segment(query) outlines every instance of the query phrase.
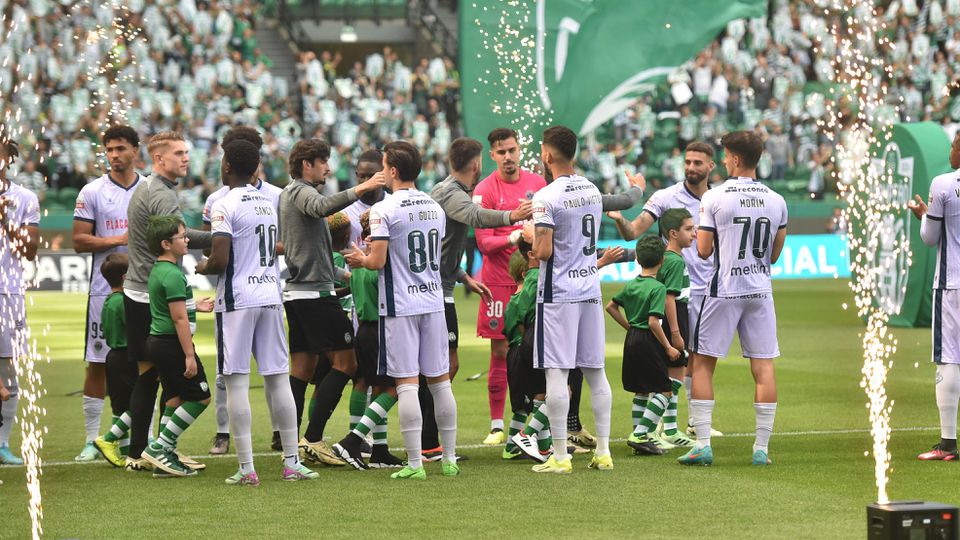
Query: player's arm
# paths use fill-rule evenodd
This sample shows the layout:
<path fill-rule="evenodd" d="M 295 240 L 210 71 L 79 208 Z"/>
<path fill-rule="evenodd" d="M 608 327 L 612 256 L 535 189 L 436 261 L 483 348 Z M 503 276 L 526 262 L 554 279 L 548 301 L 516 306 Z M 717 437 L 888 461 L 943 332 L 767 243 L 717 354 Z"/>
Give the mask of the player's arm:
<path fill-rule="evenodd" d="M 224 272 L 228 263 L 232 249 L 232 238 L 229 234 L 213 234 L 211 247 L 209 253 L 208 258 L 199 262 L 196 267 L 196 273 L 207 275 L 218 275 Z"/>
<path fill-rule="evenodd" d="M 12 251 L 24 259 L 31 261 L 35 261 L 39 243 L 39 225 L 26 224 L 14 225 L 6 225 L 4 228 L 6 234 L 11 241 Z"/>
<path fill-rule="evenodd" d="M 202 223 L 201 228 L 202 231 L 207 232 L 211 232 L 211 225 L 205 216 Z M 209 257 L 211 252 L 210 248 L 202 250 L 203 256 Z"/>
<path fill-rule="evenodd" d="M 651 331 L 657 340 L 664 348 L 668 356 L 672 360 L 676 360 L 680 356 L 680 351 L 672 346 L 668 340 L 662 328 L 658 314 L 649 314 L 648 323 Z"/>
<path fill-rule="evenodd" d="M 664 309 L 666 319 L 671 329 L 670 344 L 676 349 L 681 350 L 685 347 L 678 325 L 676 299 L 676 294 L 668 292 L 665 300 Z"/>
<path fill-rule="evenodd" d="M 72 236 L 75 253 L 93 253 L 105 251 L 120 246 L 126 245 L 128 236 L 126 232 L 121 235 L 106 237 L 98 237 L 94 235 L 94 222 L 79 218 L 74 218 L 72 232 Z"/>
<path fill-rule="evenodd" d="M 512 223 L 528 219 L 531 214 L 530 201 L 523 200 L 518 208 L 512 211 L 503 211 L 484 208 L 472 201 L 467 194 L 458 189 L 447 189 L 434 195 L 435 200 L 439 203 L 448 217 L 454 221 L 476 228 L 492 228 L 511 225 Z"/>
<path fill-rule="evenodd" d="M 385 186 L 385 177 L 381 170 L 368 180 L 356 186 L 328 197 L 313 189 L 307 188 L 298 190 L 293 200 L 296 207 L 305 214 L 318 219 L 327 217 L 344 209 L 366 193 Z"/>
<path fill-rule="evenodd" d="M 628 190 L 620 194 L 606 194 L 602 196 L 602 211 L 612 211 L 625 210 L 631 208 L 638 203 L 642 196 L 646 186 L 645 178 L 640 172 L 632 176 L 624 170 L 624 172 L 631 186 Z"/>
<path fill-rule="evenodd" d="M 367 244 L 369 248 L 369 253 L 365 253 L 353 243 L 353 250 L 345 255 L 345 259 L 352 269 L 360 267 L 380 271 L 385 265 L 389 243 L 389 239 L 377 238 L 373 238 Z"/>
<path fill-rule="evenodd" d="M 626 330 L 630 329 L 629 323 L 620 310 L 620 306 L 614 300 L 610 300 L 607 304 L 605 308 L 607 312 L 620 326 Z"/>
<path fill-rule="evenodd" d="M 908 202 L 908 207 L 917 218 L 921 220 L 921 238 L 924 243 L 931 247 L 937 246 L 940 240 L 943 216 L 943 205 L 937 193 L 931 188 L 929 208 L 919 195 L 915 195 L 915 200 Z"/>
<path fill-rule="evenodd" d="M 549 226 L 537 225 L 535 228 L 533 247 L 532 251 L 535 257 L 542 261 L 547 261 L 553 256 L 553 228 Z"/>
<path fill-rule="evenodd" d="M 699 257 L 705 260 L 710 258 L 713 253 L 715 233 L 714 229 L 700 226 L 697 231 L 697 252 Z M 782 229 L 783 235 L 785 238 L 785 229 Z M 776 236 L 780 237 L 780 231 Z M 782 248 L 782 238 L 781 240 L 781 250 Z M 777 256 L 779 256 L 779 252 L 777 252 Z M 775 241 L 775 248 L 776 246 L 776 239 Z"/>
<path fill-rule="evenodd" d="M 656 217 L 649 211 L 645 209 L 632 221 L 628 220 L 619 212 L 608 212 L 607 215 L 613 220 L 616 227 L 621 236 L 626 240 L 633 240 L 646 233 L 649 229 L 656 221 Z"/>
<path fill-rule="evenodd" d="M 771 253 L 771 264 L 776 263 L 780 256 L 785 243 L 786 233 L 786 227 L 785 225 L 779 228 L 775 236 Z"/>
<path fill-rule="evenodd" d="M 456 280 L 463 284 L 469 291 L 479 294 L 484 302 L 486 302 L 488 305 L 493 302 L 492 292 L 485 284 L 475 279 L 464 270 L 458 266 L 456 274 Z"/>
<path fill-rule="evenodd" d="M 186 369 L 183 375 L 187 378 L 191 378 L 196 375 L 197 369 L 195 353 L 185 300 L 180 299 L 168 302 L 168 306 L 174 325 L 178 339 L 185 356 L 185 363 Z"/>
<path fill-rule="evenodd" d="M 597 263 L 597 268 L 599 269 L 611 264 L 621 262 L 627 262 L 623 260 L 626 250 L 619 246 L 615 246 L 603 250 L 599 255 Z"/>

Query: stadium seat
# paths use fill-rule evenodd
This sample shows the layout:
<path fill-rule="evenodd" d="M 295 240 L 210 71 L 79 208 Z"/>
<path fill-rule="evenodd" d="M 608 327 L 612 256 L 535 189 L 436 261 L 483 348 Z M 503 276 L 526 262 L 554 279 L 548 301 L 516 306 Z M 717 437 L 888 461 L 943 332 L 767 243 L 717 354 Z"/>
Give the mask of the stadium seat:
<path fill-rule="evenodd" d="M 79 190 L 72 187 L 64 187 L 59 190 L 56 195 L 57 201 L 61 207 L 67 208 L 71 208 L 75 206 L 77 197 L 79 194 Z"/>

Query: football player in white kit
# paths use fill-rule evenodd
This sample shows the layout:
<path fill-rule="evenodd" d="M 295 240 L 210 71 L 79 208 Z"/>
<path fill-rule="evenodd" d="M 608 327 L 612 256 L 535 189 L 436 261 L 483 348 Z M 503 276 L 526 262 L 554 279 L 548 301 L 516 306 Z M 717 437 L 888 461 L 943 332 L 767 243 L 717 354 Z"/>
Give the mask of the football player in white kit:
<path fill-rule="evenodd" d="M 726 356 L 735 332 L 739 335 L 743 356 L 750 359 L 755 385 L 756 438 L 753 448 L 752 461 L 754 465 L 769 465 L 768 448 L 776 411 L 777 396 L 773 359 L 780 355 L 776 332 L 776 319 L 770 274 L 772 264 L 778 260 L 786 238 L 787 208 L 783 197 L 756 181 L 756 166 L 764 150 L 763 141 L 752 131 L 739 131 L 726 134 L 721 141 L 724 148 L 724 165 L 730 176 L 722 185 L 709 191 L 703 196 L 697 242 L 699 257 L 714 261 L 714 269 L 708 282 L 707 293 L 701 300 L 696 328 L 692 329 L 691 348 L 695 355 L 692 395 L 690 408 L 698 443 L 678 462 L 689 465 L 712 465 L 711 426 L 714 404 L 713 377 L 718 358 Z"/>
<path fill-rule="evenodd" d="M 126 412 L 132 388 L 107 388 L 106 359 L 109 349 L 105 341 L 101 320 L 102 305 L 112 290 L 100 271 L 103 261 L 112 253 L 127 252 L 127 209 L 131 196 L 140 185 L 142 177 L 133 166 L 139 150 L 139 135 L 130 126 L 116 125 L 107 129 L 102 136 L 102 141 L 110 167 L 107 173 L 83 186 L 76 200 L 72 235 L 75 252 L 80 253 L 92 253 L 92 261 L 86 319 L 85 348 L 86 369 L 83 390 L 83 412 L 85 421 L 86 441 L 82 451 L 74 460 L 81 462 L 94 460 L 99 455 L 94 443 L 99 434 L 105 393 L 110 390 L 112 411 L 115 418 Z"/>
<path fill-rule="evenodd" d="M 4 136 L 0 141 L 0 224 L 3 228 L 0 232 L 0 377 L 6 390 L 7 398 L 0 410 L 2 417 L 0 428 L 0 465 L 20 465 L 24 462 L 9 449 L 9 440 L 17 416 L 19 392 L 15 363 L 26 350 L 26 333 L 23 269 L 24 261 L 35 261 L 39 240 L 39 202 L 36 193 L 12 183 L 6 177 L 8 167 L 19 154 L 17 144 Z"/>
<path fill-rule="evenodd" d="M 197 265 L 197 273 L 218 274 L 217 293 L 214 308 L 216 314 L 217 372 L 223 376 L 227 391 L 227 406 L 231 432 L 234 437 L 240 469 L 225 482 L 234 485 L 259 485 L 259 479 L 254 468 L 251 428 L 251 409 L 249 399 L 250 357 L 255 356 L 259 374 L 263 376 L 265 392 L 272 419 L 280 432 L 283 456 L 283 479 L 292 481 L 318 478 L 318 474 L 303 466 L 298 459 L 296 407 L 288 380 L 289 369 L 276 250 L 278 234 L 278 215 L 272 201 L 251 183 L 259 167 L 259 148 L 247 140 L 234 140 L 225 146 L 221 171 L 224 182 L 230 189 L 229 193 L 214 205 L 211 216 L 213 238 L 210 257 Z"/>
<path fill-rule="evenodd" d="M 226 401 L 226 388 L 224 384 L 222 375 L 218 373 L 215 380 L 216 391 L 214 395 L 217 429 L 212 446 L 208 453 L 215 455 L 226 454 L 229 450 L 229 442 L 228 417 Z M 225 148 L 228 144 L 236 140 L 244 140 L 252 143 L 259 151 L 263 144 L 263 140 L 255 128 L 248 126 L 237 126 L 229 130 L 224 136 L 221 142 L 221 147 Z M 279 199 L 282 188 L 273 185 L 263 179 L 262 162 L 261 166 L 251 180 L 251 184 L 270 200 L 277 212 L 279 208 Z M 230 187 L 226 185 L 209 195 L 205 203 L 202 214 L 202 230 L 211 231 L 211 217 L 213 205 L 227 195 L 230 191 Z M 275 443 L 279 444 L 278 433 L 274 432 Z M 209 250 L 205 250 L 205 255 L 209 256 Z M 282 248 L 278 246 L 278 252 L 282 252 Z"/>
<path fill-rule="evenodd" d="M 935 177 L 931 183 L 928 208 L 919 195 L 908 206 L 916 217 L 921 219 L 921 239 L 929 246 L 938 248 L 937 264 L 934 279 L 932 310 L 932 342 L 933 360 L 936 365 L 935 393 L 940 416 L 941 440 L 932 450 L 919 454 L 918 459 L 953 461 L 960 459 L 957 448 L 957 425 L 958 403 L 960 399 L 960 132 L 953 138 L 949 159 L 954 171 Z"/>
<path fill-rule="evenodd" d="M 449 378 L 448 340 L 440 272 L 440 243 L 445 234 L 446 216 L 439 204 L 427 194 L 417 190 L 415 182 L 421 170 L 421 159 L 417 148 L 405 141 L 396 141 L 384 146 L 384 170 L 376 175 L 384 176 L 393 196 L 372 206 L 370 217 L 371 242 L 369 255 L 356 248 L 345 257 L 351 266 L 379 270 L 380 362 L 378 372 L 395 378 L 398 397 L 399 421 L 408 458 L 408 465 L 390 476 L 395 479 L 426 479 L 426 473 L 422 464 L 421 434 L 423 421 L 418 395 L 420 374 L 425 377 L 434 400 L 436 421 L 443 449 L 442 475 L 455 477 L 461 471 L 456 460 L 457 408 Z"/>
<path fill-rule="evenodd" d="M 596 245 L 602 211 L 602 197 L 598 189 L 587 179 L 575 173 L 574 162 L 577 146 L 577 135 L 567 127 L 553 126 L 544 131 L 542 142 L 542 162 L 554 181 L 535 194 L 533 200 L 533 219 L 535 228 L 533 253 L 542 263 L 539 278 L 534 344 L 535 368 L 546 370 L 546 413 L 554 440 L 562 443 L 554 445 L 554 453 L 546 462 L 532 467 L 535 472 L 567 474 L 572 473 L 572 460 L 563 441 L 567 441 L 567 417 L 570 401 L 567 383 L 569 370 L 580 368 L 589 387 L 596 428 L 597 445 L 589 467 L 605 471 L 614 468 L 609 449 L 609 440 L 612 394 L 604 369 L 605 356 L 604 317 L 597 264 Z"/>
<path fill-rule="evenodd" d="M 683 208 L 689 211 L 695 226 L 699 224 L 701 199 L 709 188 L 709 176 L 715 166 L 713 146 L 705 142 L 693 141 L 684 148 L 684 181 L 656 191 L 646 202 L 641 213 L 632 221 L 625 219 L 620 212 L 607 212 L 608 216 L 613 219 L 618 230 L 625 240 L 634 240 L 646 233 L 652 225 L 658 221 L 664 212 L 672 208 Z M 701 301 L 707 290 L 707 282 L 713 270 L 712 263 L 699 257 L 695 243 L 681 252 L 688 271 L 690 280 L 690 295 L 686 310 L 687 326 L 690 330 L 695 328 Z M 692 358 L 681 356 L 681 360 L 668 364 L 671 379 L 679 383 L 682 370 L 683 384 L 689 404 L 693 369 Z M 690 349 L 690 343 L 685 343 L 678 329 L 672 329 L 671 344 L 681 350 Z M 670 407 L 676 408 L 679 392 L 673 391 Z M 693 427 L 688 418 L 687 435 L 693 435 Z M 712 437 L 722 436 L 722 432 L 712 429 Z M 635 399 L 634 410 L 642 409 L 640 403 Z"/>

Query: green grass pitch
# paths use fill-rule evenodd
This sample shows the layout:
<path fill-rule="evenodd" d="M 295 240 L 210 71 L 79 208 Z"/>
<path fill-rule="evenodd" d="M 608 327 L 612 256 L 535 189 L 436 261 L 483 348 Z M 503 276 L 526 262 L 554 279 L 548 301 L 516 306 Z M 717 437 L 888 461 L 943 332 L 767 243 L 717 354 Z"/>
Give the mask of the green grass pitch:
<path fill-rule="evenodd" d="M 661 457 L 634 457 L 623 441 L 630 428 L 630 396 L 621 389 L 619 378 L 623 332 L 607 317 L 608 376 L 614 391 L 612 447 L 616 469 L 607 473 L 587 469 L 588 458 L 575 456 L 573 475 L 544 477 L 530 472 L 531 461 L 502 462 L 500 450 L 478 445 L 488 429 L 485 379 L 467 382 L 466 378 L 487 368 L 488 344 L 474 337 L 477 298 L 458 298 L 462 341 L 460 374 L 454 385 L 459 407 L 459 441 L 468 460 L 459 478 L 441 477 L 438 464 L 429 464 L 426 483 L 392 482 L 387 472 L 321 468 L 319 481 L 288 484 L 280 481 L 279 457 L 269 453 L 270 426 L 261 389 L 252 390 L 256 463 L 263 482 L 258 489 L 228 487 L 222 483 L 237 467 L 234 457 L 207 459 L 208 469 L 197 478 L 166 480 L 116 470 L 103 461 L 88 466 L 70 463 L 83 444 L 81 404 L 84 296 L 42 292 L 31 295 L 28 316 L 41 351 L 49 348 L 50 361 L 40 368 L 46 388 L 42 489 L 45 534 L 58 538 L 261 537 L 354 537 L 377 534 L 401 537 L 488 537 L 514 533 L 539 537 L 587 537 L 848 538 L 865 536 L 865 506 L 876 498 L 864 395 L 860 388 L 860 321 L 840 304 L 853 302 L 845 283 L 837 281 L 795 281 L 775 283 L 782 358 L 778 359 L 779 405 L 770 454 L 776 465 L 761 469 L 749 465 L 754 425 L 752 380 L 736 346 L 718 368 L 715 426 L 729 435 L 714 440 L 715 464 L 709 468 L 685 468 L 675 462 L 679 449 Z M 890 497 L 960 504 L 956 463 L 920 463 L 914 456 L 939 440 L 928 330 L 896 330 L 900 345 L 887 388 L 894 403 Z M 25 538 L 30 530 L 23 468 L 0 467 L 0 538 Z M 215 427 L 213 407 L 182 438 L 182 449 L 203 459 Z M 196 344 L 209 373 L 213 373 L 214 351 L 211 315 L 201 314 Z M 328 438 L 340 439 L 347 427 L 345 399 L 328 426 Z M 390 446 L 400 447 L 395 411 L 390 416 Z M 588 429 L 593 429 L 586 391 L 581 413 Z M 688 406 L 681 398 L 680 421 L 685 421 Z M 604 286 L 608 299 L 620 287 Z"/>

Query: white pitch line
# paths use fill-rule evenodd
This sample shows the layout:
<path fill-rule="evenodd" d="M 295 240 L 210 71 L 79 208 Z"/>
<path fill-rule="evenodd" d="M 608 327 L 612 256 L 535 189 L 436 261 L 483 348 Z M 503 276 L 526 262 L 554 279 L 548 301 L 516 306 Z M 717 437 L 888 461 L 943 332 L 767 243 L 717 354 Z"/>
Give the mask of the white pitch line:
<path fill-rule="evenodd" d="M 802 431 L 774 432 L 774 437 L 816 436 L 854 434 L 870 434 L 870 429 L 839 429 L 837 430 L 818 430 Z M 106 464 L 104 460 L 98 459 L 91 462 L 61 461 L 55 462 L 44 462 L 41 467 L 53 467 L 87 465 Z M 892 429 L 892 432 L 918 432 L 939 430 L 939 427 L 905 427 Z M 480 444 L 470 444 L 468 445 L 458 445 L 457 449 L 473 450 L 477 449 L 498 448 L 500 447 Z M 204 461 L 227 458 L 236 459 L 235 453 L 234 454 L 216 455 L 192 456 L 201 457 Z M 721 438 L 734 438 L 755 437 L 755 432 L 746 432 L 742 433 L 727 433 Z M 254 454 L 255 457 L 279 456 L 280 452 L 263 452 Z M 0 465 L 0 470 L 7 468 L 19 468 L 23 466 Z M 611 439 L 611 442 L 625 442 L 624 438 Z M 390 448 L 391 451 L 402 452 L 402 447 Z"/>

